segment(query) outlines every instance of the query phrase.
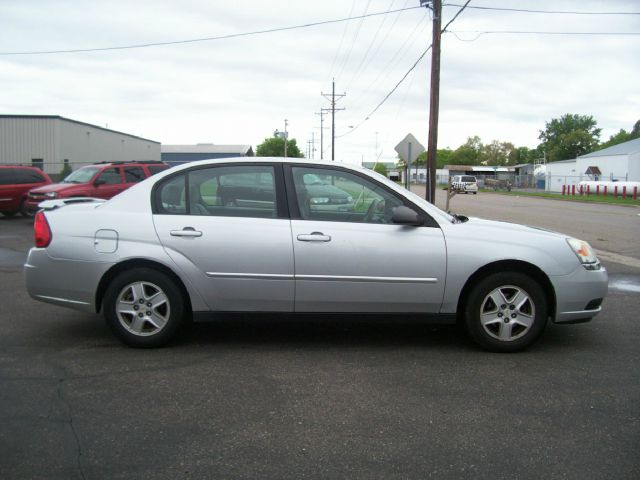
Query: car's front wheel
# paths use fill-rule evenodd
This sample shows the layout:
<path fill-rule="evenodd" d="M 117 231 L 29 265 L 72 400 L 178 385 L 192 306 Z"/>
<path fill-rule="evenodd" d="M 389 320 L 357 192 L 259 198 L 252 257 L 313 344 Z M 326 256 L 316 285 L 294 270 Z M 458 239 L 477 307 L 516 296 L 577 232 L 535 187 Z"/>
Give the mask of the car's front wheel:
<path fill-rule="evenodd" d="M 119 338 L 127 345 L 135 347 L 160 347 L 169 342 L 175 335 L 182 324 L 185 313 L 185 302 L 181 290 L 169 276 L 159 271 L 149 268 L 136 268 L 129 271 L 122 272 L 113 279 L 107 288 L 104 298 L 104 312 L 107 323 L 115 334 Z"/>
<path fill-rule="evenodd" d="M 467 299 L 464 313 L 467 329 L 470 335 L 479 345 L 488 350 L 499 352 L 514 352 L 526 348 L 538 339 L 545 327 L 547 321 L 548 311 L 546 296 L 539 283 L 527 275 L 516 272 L 501 272 L 486 276 L 473 287 Z"/>

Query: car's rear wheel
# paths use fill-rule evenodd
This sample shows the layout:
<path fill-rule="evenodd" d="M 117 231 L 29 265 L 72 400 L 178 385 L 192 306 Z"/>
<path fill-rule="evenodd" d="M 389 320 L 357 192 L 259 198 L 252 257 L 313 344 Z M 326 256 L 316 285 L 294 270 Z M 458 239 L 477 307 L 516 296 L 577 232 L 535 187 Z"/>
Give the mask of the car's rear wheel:
<path fill-rule="evenodd" d="M 185 301 L 181 290 L 169 276 L 159 271 L 149 268 L 138 268 L 118 274 L 108 286 L 104 298 L 104 310 L 106 321 L 118 338 L 128 345 L 135 347 L 159 347 L 168 343 L 175 335 L 182 324 L 185 313 Z"/>
<path fill-rule="evenodd" d="M 2 212 L 2 215 L 6 217 L 12 217 L 18 212 L 12 211 L 4 211 L 6 212 Z"/>
<path fill-rule="evenodd" d="M 516 272 L 501 272 L 486 276 L 473 287 L 465 304 L 465 318 L 467 329 L 470 335 L 479 345 L 488 350 L 498 352 L 514 352 L 526 348 L 538 339 L 545 327 L 547 321 L 548 311 L 546 295 L 538 282 L 524 274 Z"/>

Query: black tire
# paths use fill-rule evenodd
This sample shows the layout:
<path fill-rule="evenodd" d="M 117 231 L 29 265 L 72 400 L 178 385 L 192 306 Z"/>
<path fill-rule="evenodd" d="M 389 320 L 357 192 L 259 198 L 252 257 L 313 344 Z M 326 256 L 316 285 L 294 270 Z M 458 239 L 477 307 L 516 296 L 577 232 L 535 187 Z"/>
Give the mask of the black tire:
<path fill-rule="evenodd" d="M 28 210 L 25 201 L 22 201 L 20 205 L 20 212 L 23 217 L 28 218 L 32 218 L 35 216 L 35 212 Z"/>
<path fill-rule="evenodd" d="M 164 346 L 174 338 L 187 317 L 186 304 L 182 291 L 172 278 L 157 270 L 150 268 L 136 268 L 120 273 L 110 282 L 104 295 L 103 308 L 106 322 L 118 338 L 126 344 L 133 347 L 151 348 Z M 157 306 L 152 306 L 151 302 L 154 298 L 158 300 L 162 297 L 152 296 L 159 291 L 167 300 Z M 116 308 L 121 298 L 127 306 L 131 300 L 131 314 L 121 309 Z M 139 303 L 140 298 L 136 299 L 133 286 L 137 285 L 137 291 L 143 291 L 141 296 L 144 302 Z M 162 326 L 158 327 L 158 320 L 162 320 Z"/>
<path fill-rule="evenodd" d="M 9 218 L 14 216 L 17 212 L 13 211 L 4 211 L 6 212 L 2 212 L 2 215 Z"/>
<path fill-rule="evenodd" d="M 472 289 L 465 302 L 464 317 L 468 333 L 474 341 L 484 349 L 495 352 L 515 352 L 525 349 L 536 341 L 540 336 L 546 325 L 548 314 L 547 298 L 541 286 L 529 276 L 518 272 L 501 272 L 488 275 L 480 280 Z M 500 305 L 495 305 L 495 313 L 493 308 L 494 302 L 490 296 L 493 292 L 505 301 Z M 481 311 L 484 311 L 487 319 L 487 325 L 483 326 L 481 319 Z M 519 299 L 515 297 L 515 291 L 520 291 L 522 295 Z M 520 299 L 525 298 L 529 299 L 520 305 Z M 528 327 L 519 322 L 531 323 Z M 512 310 L 510 300 L 514 300 Z M 516 317 L 512 318 L 515 313 Z"/>

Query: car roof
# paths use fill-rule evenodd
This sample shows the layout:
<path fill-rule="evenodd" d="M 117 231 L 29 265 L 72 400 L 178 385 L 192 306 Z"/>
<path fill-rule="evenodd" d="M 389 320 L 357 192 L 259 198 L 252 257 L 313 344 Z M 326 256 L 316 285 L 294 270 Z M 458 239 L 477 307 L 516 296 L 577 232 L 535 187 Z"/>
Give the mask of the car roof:
<path fill-rule="evenodd" d="M 6 168 L 21 169 L 25 169 L 42 171 L 40 168 L 32 166 L 12 165 L 0 165 L 0 168 Z"/>

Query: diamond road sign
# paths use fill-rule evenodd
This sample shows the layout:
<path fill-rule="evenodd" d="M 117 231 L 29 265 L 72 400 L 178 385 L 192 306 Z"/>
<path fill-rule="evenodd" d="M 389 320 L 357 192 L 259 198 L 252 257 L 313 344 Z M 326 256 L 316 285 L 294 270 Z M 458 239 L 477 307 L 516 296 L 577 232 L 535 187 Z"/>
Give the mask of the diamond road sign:
<path fill-rule="evenodd" d="M 425 147 L 410 133 L 397 145 L 396 144 L 395 150 L 405 162 L 411 163 L 415 161 L 418 156 L 425 151 Z"/>

